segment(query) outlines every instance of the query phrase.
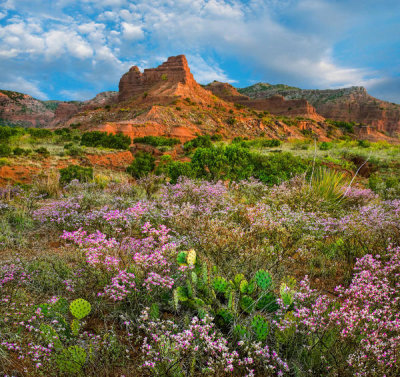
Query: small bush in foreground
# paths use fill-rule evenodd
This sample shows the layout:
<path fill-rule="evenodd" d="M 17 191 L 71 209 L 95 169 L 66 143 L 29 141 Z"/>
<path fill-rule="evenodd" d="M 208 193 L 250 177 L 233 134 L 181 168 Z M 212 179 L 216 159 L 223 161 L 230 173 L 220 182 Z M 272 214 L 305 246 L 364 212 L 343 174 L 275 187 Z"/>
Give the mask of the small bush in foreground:
<path fill-rule="evenodd" d="M 132 163 L 127 169 L 127 172 L 133 176 L 135 178 L 140 178 L 148 174 L 155 169 L 155 159 L 150 153 L 144 152 L 139 152 L 135 155 L 135 159 Z"/>
<path fill-rule="evenodd" d="M 85 182 L 93 179 L 93 168 L 91 167 L 86 168 L 78 165 L 71 165 L 66 168 L 64 168 L 59 170 L 60 174 L 60 184 L 66 184 L 70 182 L 75 179 L 81 182 Z"/>

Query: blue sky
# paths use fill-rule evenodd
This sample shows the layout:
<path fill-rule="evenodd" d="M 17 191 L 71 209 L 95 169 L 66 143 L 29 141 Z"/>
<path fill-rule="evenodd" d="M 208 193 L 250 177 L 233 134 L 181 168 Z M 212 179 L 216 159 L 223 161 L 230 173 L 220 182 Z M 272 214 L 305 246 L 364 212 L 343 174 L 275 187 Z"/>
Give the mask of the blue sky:
<path fill-rule="evenodd" d="M 283 83 L 304 88 L 333 88 L 355 85 L 364 85 L 373 96 L 400 104 L 400 1 L 396 0 L 141 0 L 0 0 L 0 88 L 20 91 L 41 99 L 79 100 L 87 99 L 104 90 L 117 90 L 119 78 L 132 65 L 138 65 L 141 69 L 158 65 L 169 56 L 185 54 L 195 78 L 202 84 L 214 80 L 227 81 L 238 87 L 248 86 L 256 82 Z"/>

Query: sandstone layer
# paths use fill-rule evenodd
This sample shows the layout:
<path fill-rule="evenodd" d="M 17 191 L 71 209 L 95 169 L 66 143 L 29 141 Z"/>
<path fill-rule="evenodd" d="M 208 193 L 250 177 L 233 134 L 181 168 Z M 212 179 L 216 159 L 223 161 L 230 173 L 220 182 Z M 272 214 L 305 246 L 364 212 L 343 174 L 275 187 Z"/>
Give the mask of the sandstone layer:
<path fill-rule="evenodd" d="M 246 106 L 261 111 L 267 111 L 272 114 L 282 116 L 301 117 L 318 121 L 323 121 L 324 117 L 318 114 L 315 108 L 305 99 L 295 99 L 287 100 L 282 96 L 277 94 L 266 98 L 251 98 L 238 92 L 238 90 L 228 83 L 223 83 L 215 81 L 204 87 L 209 90 L 217 96 L 227 101 Z"/>
<path fill-rule="evenodd" d="M 400 134 L 400 105 L 380 100 L 375 98 L 368 94 L 365 88 L 356 86 L 348 88 L 323 90 L 304 90 L 297 88 L 284 85 L 273 85 L 260 83 L 247 88 L 239 89 L 239 92 L 248 96 L 254 99 L 259 99 L 270 98 L 276 95 L 281 95 L 287 100 L 296 100 L 300 99 L 307 100 L 323 117 L 339 121 L 355 122 L 361 124 L 362 132 L 367 135 L 376 132 L 382 132 L 393 137 Z"/>

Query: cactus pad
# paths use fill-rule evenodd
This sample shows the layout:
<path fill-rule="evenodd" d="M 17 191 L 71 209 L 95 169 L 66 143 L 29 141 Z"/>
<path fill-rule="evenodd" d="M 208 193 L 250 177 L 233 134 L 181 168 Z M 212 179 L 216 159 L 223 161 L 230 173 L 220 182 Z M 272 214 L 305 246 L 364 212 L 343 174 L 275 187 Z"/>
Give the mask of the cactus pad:
<path fill-rule="evenodd" d="M 258 270 L 255 275 L 255 280 L 259 288 L 263 289 L 261 290 L 265 290 L 269 289 L 272 283 L 272 278 L 270 274 L 267 271 L 263 270 Z"/>
<path fill-rule="evenodd" d="M 233 318 L 233 314 L 228 310 L 224 308 L 217 311 L 217 317 L 221 318 L 224 323 L 224 324 L 228 324 L 232 322 L 234 317 Z"/>
<path fill-rule="evenodd" d="M 85 363 L 87 355 L 85 350 L 79 346 L 71 346 L 63 350 L 61 354 L 57 358 L 57 364 L 61 372 L 72 374 L 78 374 L 81 370 Z"/>
<path fill-rule="evenodd" d="M 239 289 L 241 293 L 245 293 L 247 292 L 248 282 L 246 279 L 242 279 L 244 280 L 241 280 L 239 285 Z"/>
<path fill-rule="evenodd" d="M 192 249 L 188 251 L 187 255 L 186 260 L 189 266 L 190 265 L 194 265 L 196 262 L 196 251 L 193 249 Z"/>
<path fill-rule="evenodd" d="M 236 274 L 234 278 L 234 282 L 236 287 L 239 288 L 240 286 L 241 281 L 245 279 L 245 276 L 244 275 L 240 273 L 241 274 Z"/>
<path fill-rule="evenodd" d="M 188 295 L 187 288 L 185 287 L 177 287 L 176 291 L 175 289 L 177 299 L 182 302 L 187 301 L 188 299 Z"/>
<path fill-rule="evenodd" d="M 79 320 L 83 319 L 85 317 L 90 313 L 91 309 L 91 304 L 87 301 L 83 299 L 80 298 L 75 300 L 70 304 L 70 311 L 73 316 Z"/>
<path fill-rule="evenodd" d="M 259 341 L 262 341 L 266 339 L 269 331 L 269 326 L 267 321 L 264 317 L 260 315 L 256 315 L 252 320 L 251 325 L 252 328 Z"/>
<path fill-rule="evenodd" d="M 256 308 L 259 310 L 264 310 L 268 312 L 272 313 L 278 310 L 279 306 L 277 303 L 276 298 L 273 292 L 267 292 L 269 293 L 264 293 L 258 298 Z"/>
<path fill-rule="evenodd" d="M 247 331 L 246 327 L 243 326 L 239 324 L 234 327 L 234 333 L 237 337 L 241 339 L 243 338 L 247 335 Z"/>
<path fill-rule="evenodd" d="M 242 297 L 240 301 L 240 306 L 243 311 L 247 313 L 250 313 L 252 310 L 254 306 L 254 300 L 249 296 L 246 295 Z"/>
<path fill-rule="evenodd" d="M 228 287 L 228 283 L 225 278 L 219 276 L 215 278 L 214 277 L 213 286 L 214 290 L 219 293 L 224 293 L 227 291 Z"/>
<path fill-rule="evenodd" d="M 186 260 L 187 256 L 186 252 L 180 252 L 177 256 L 177 260 L 178 264 L 182 265 L 186 263 Z"/>

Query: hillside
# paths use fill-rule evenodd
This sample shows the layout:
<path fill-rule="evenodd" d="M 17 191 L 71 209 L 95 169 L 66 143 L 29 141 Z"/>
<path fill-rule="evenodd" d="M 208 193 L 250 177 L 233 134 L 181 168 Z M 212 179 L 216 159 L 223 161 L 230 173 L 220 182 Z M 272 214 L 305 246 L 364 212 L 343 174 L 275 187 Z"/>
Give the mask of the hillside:
<path fill-rule="evenodd" d="M 92 99 L 87 101 L 42 101 L 25 94 L 13 91 L 4 90 L 0 90 L 0 123 L 6 125 L 28 127 L 49 127 L 65 123 L 74 115 L 80 111 L 104 105 L 115 96 L 116 92 L 106 92 L 100 93 Z"/>
<path fill-rule="evenodd" d="M 323 117 L 340 121 L 362 123 L 367 129 L 367 133 L 371 133 L 375 131 L 383 132 L 388 135 L 395 136 L 400 133 L 400 105 L 380 100 L 375 98 L 368 94 L 365 88 L 356 86 L 348 88 L 319 90 L 315 89 L 311 90 L 303 90 L 298 88 L 280 84 L 276 85 L 272 85 L 265 83 L 259 83 L 246 88 L 238 89 L 239 94 L 248 96 L 253 99 L 257 99 L 270 98 L 277 95 L 281 95 L 287 100 L 296 100 L 303 99 L 308 101 L 316 110 Z"/>
<path fill-rule="evenodd" d="M 192 139 L 197 134 L 213 134 L 217 133 L 227 138 L 232 138 L 238 136 L 252 136 L 263 135 L 273 138 L 304 138 L 303 130 L 306 129 L 322 138 L 327 138 L 327 132 L 324 126 L 310 120 L 298 121 L 271 116 L 266 107 L 247 106 L 252 102 L 266 102 L 265 100 L 259 101 L 250 101 L 245 97 L 245 103 L 239 106 L 228 99 L 215 95 L 195 81 L 184 55 L 169 58 L 157 68 L 144 69 L 143 73 L 135 66 L 122 76 L 119 85 L 119 93 L 108 105 L 94 109 L 81 111 L 67 121 L 59 123 L 58 128 L 72 123 L 79 124 L 82 130 L 97 130 L 115 133 L 122 132 L 130 137 L 157 136 L 176 137 L 183 141 Z"/>
<path fill-rule="evenodd" d="M 227 101 L 232 102 L 251 108 L 261 111 L 267 111 L 274 115 L 294 117 L 300 117 L 317 121 L 323 121 L 324 119 L 307 100 L 301 98 L 288 100 L 278 94 L 272 96 L 267 98 L 251 98 L 246 95 L 239 93 L 237 89 L 230 84 L 215 81 L 205 86 L 205 88 L 209 90 L 221 98 Z"/>

